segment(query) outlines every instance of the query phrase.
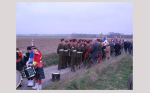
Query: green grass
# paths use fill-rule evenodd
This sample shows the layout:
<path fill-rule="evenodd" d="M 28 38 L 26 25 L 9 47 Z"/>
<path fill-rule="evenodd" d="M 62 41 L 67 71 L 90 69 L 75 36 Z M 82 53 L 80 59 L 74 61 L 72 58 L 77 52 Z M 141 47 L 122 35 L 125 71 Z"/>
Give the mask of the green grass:
<path fill-rule="evenodd" d="M 98 66 L 93 67 L 90 69 L 86 71 L 79 73 L 71 78 L 65 79 L 55 83 L 52 85 L 45 87 L 44 90 L 61 90 L 59 89 L 68 90 L 125 90 L 123 89 L 127 90 L 127 82 L 128 78 L 133 71 L 130 67 L 131 67 L 132 63 L 132 59 L 130 58 L 128 54 L 126 55 L 124 55 L 123 58 L 117 57 L 113 59 L 112 58 L 112 62 L 114 59 L 114 63 L 106 62 L 105 63 L 106 67 L 101 68 L 103 69 L 98 69 L 102 71 L 98 71 L 98 72 L 95 70 L 101 66 L 101 64 L 96 65 Z"/>
<path fill-rule="evenodd" d="M 42 61 L 44 65 L 44 67 L 48 67 L 49 66 L 58 64 L 59 59 L 59 55 L 55 53 L 51 53 L 53 54 L 43 54 L 42 57 Z"/>

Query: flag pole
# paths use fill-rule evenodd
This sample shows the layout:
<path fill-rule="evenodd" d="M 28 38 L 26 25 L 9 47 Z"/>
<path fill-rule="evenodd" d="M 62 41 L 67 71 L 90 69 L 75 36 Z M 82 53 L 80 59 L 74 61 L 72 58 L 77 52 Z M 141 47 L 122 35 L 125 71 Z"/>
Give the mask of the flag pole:
<path fill-rule="evenodd" d="M 33 41 L 34 41 L 32 37 L 31 46 L 33 46 Z"/>

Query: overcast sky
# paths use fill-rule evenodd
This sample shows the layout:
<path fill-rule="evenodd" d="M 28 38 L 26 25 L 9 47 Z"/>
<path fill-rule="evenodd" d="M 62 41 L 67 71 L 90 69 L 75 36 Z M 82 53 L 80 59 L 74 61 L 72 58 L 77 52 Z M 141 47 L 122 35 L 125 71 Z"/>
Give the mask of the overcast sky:
<path fill-rule="evenodd" d="M 127 34 L 133 34 L 133 3 L 131 2 L 17 2 L 16 5 L 16 33 L 19 34 L 70 34 L 75 33 L 96 34 L 102 34 L 100 33 L 106 34 L 110 32 L 115 32 Z"/>

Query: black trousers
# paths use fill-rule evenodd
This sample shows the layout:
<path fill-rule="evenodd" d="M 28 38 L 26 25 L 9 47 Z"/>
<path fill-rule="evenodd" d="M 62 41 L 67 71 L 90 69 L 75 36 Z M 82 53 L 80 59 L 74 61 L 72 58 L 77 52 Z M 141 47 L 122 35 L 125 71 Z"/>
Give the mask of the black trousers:
<path fill-rule="evenodd" d="M 120 50 L 115 50 L 115 56 L 121 55 L 120 54 Z"/>

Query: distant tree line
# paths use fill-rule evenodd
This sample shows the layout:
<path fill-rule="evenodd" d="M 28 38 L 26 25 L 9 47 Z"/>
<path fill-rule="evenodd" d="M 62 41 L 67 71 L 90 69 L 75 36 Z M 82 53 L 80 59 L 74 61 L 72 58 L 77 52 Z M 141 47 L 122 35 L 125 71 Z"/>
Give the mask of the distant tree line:
<path fill-rule="evenodd" d="M 101 38 L 101 34 L 79 34 L 73 33 L 69 36 L 71 36 L 71 38 Z M 118 33 L 110 32 L 107 34 L 103 35 L 103 37 L 106 36 L 107 38 L 111 38 L 115 36 L 115 37 L 120 38 L 120 35 L 122 39 L 123 37 L 126 38 L 133 38 L 133 34 L 131 35 L 126 35 L 122 33 Z"/>

